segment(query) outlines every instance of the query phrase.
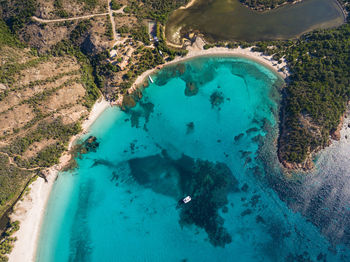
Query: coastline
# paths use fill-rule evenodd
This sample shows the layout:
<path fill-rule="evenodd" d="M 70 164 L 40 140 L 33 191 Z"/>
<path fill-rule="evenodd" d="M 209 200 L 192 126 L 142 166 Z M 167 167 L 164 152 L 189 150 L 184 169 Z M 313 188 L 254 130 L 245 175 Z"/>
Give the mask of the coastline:
<path fill-rule="evenodd" d="M 147 77 L 155 73 L 162 68 L 179 62 L 182 62 L 199 57 L 212 56 L 227 56 L 240 57 L 252 60 L 270 69 L 282 78 L 285 79 L 290 75 L 287 65 L 286 61 L 282 58 L 282 63 L 278 64 L 278 62 L 274 60 L 272 56 L 267 56 L 260 52 L 252 51 L 252 47 L 244 48 L 239 47 L 231 49 L 224 47 L 216 47 L 205 50 L 203 48 L 204 42 L 201 38 L 197 38 L 197 39 L 193 46 L 188 47 L 187 50 L 189 51 L 187 55 L 183 57 L 177 57 L 173 60 L 164 64 L 160 65 L 155 68 L 150 69 L 141 74 L 135 81 L 132 86 L 128 90 L 128 94 L 132 94 L 136 90 L 146 81 Z M 118 105 L 122 105 L 122 97 L 112 104 Z"/>
<path fill-rule="evenodd" d="M 20 229 L 12 236 L 17 238 L 17 241 L 15 241 L 13 250 L 8 256 L 9 262 L 13 261 L 14 262 L 23 261 L 28 262 L 35 261 L 35 256 L 38 243 L 41 226 L 43 221 L 47 203 L 54 183 L 60 170 L 67 165 L 71 158 L 69 151 L 80 136 L 87 132 L 89 128 L 95 121 L 110 105 L 102 96 L 94 105 L 90 112 L 89 116 L 82 124 L 82 133 L 72 137 L 69 143 L 68 150 L 60 158 L 59 164 L 56 165 L 48 169 L 46 173 L 47 182 L 45 182 L 43 178 L 39 177 L 29 186 L 30 192 L 24 195 L 22 199 L 16 203 L 14 210 L 10 216 L 11 221 L 16 221 L 17 219 L 20 223 Z"/>
<path fill-rule="evenodd" d="M 197 0 L 190 0 L 186 6 L 183 6 L 178 9 L 186 9 L 192 6 L 193 6 L 196 1 Z"/>
<path fill-rule="evenodd" d="M 29 186 L 30 192 L 26 195 L 15 205 L 14 210 L 10 217 L 12 221 L 20 220 L 20 228 L 13 236 L 18 238 L 9 257 L 9 262 L 26 261 L 34 261 L 41 227 L 51 190 L 59 172 L 71 159 L 71 156 L 67 151 L 61 156 L 59 164 L 52 167 L 47 170 L 47 183 L 40 177 Z M 289 74 L 286 62 L 284 61 L 280 64 L 270 56 L 263 55 L 263 53 L 252 51 L 252 47 L 246 48 L 239 47 L 234 49 L 230 49 L 223 47 L 216 47 L 205 50 L 203 49 L 204 41 L 198 37 L 195 43 L 187 48 L 188 54 L 183 57 L 177 57 L 173 60 L 157 67 L 146 71 L 137 78 L 132 86 L 128 91 L 129 94 L 135 91 L 146 80 L 149 75 L 153 74 L 158 70 L 169 65 L 204 56 L 229 56 L 246 58 L 259 63 L 272 70 L 283 79 L 287 78 Z M 111 105 L 103 98 L 96 102 L 91 111 L 88 118 L 82 124 L 82 132 L 71 138 L 68 148 L 68 150 L 72 147 L 74 143 L 82 134 L 86 133 L 89 128 L 104 110 Z M 120 97 L 117 101 L 112 104 L 116 105 L 121 105 L 124 97 Z M 284 71 L 280 70 L 284 67 Z"/>

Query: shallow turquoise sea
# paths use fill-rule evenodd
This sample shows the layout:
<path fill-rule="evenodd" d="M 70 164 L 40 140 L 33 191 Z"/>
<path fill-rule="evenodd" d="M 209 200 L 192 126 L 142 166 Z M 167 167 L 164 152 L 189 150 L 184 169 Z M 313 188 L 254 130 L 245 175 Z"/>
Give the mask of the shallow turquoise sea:
<path fill-rule="evenodd" d="M 322 227 L 300 208 L 291 205 L 292 193 L 278 190 L 278 183 L 283 187 L 287 184 L 277 162 L 275 141 L 277 136 L 280 93 L 283 81 L 267 68 L 248 59 L 223 57 L 204 57 L 167 67 L 152 77 L 156 81 L 143 91 L 143 97 L 135 107 L 124 112 L 116 108 L 107 109 L 94 124 L 82 141 L 92 135 L 96 137 L 99 145 L 96 151 L 92 150 L 77 159 L 78 169 L 59 174 L 50 197 L 41 231 L 36 260 L 40 262 L 83 261 L 116 261 L 125 262 L 150 261 L 350 261 L 350 253 L 344 243 L 331 241 L 329 235 L 322 231 Z M 185 205 L 178 205 L 179 200 L 188 195 L 192 196 L 192 201 Z"/>

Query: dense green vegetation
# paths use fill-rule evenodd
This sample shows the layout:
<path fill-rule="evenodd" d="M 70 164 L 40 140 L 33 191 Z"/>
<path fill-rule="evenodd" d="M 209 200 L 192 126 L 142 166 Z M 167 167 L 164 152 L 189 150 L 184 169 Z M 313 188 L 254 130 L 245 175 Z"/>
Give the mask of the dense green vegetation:
<path fill-rule="evenodd" d="M 111 5 L 111 9 L 115 10 L 119 10 L 122 6 L 123 5 L 117 2 L 119 1 L 115 0 L 111 0 L 110 7 Z"/>
<path fill-rule="evenodd" d="M 337 29 L 320 31 L 311 33 L 304 36 L 289 48 L 285 48 L 281 53 L 285 55 L 292 73 L 291 78 L 291 82 L 286 89 L 286 114 L 285 123 L 287 131 L 286 137 L 283 138 L 282 158 L 291 162 L 300 162 L 304 161 L 308 153 L 314 150 L 318 147 L 327 145 L 329 135 L 336 130 L 341 116 L 344 113 L 346 105 L 350 98 L 350 25 L 348 24 Z M 311 117 L 312 123 L 319 127 L 320 134 L 316 135 L 317 132 L 312 127 L 303 125 L 301 121 L 301 116 L 306 117 Z"/>
<path fill-rule="evenodd" d="M 123 11 L 129 12 L 134 14 L 140 18 L 149 18 L 154 19 L 162 23 L 166 21 L 168 16 L 170 12 L 178 8 L 187 4 L 190 0 L 145 0 L 141 1 L 133 0 L 129 0 L 128 7 Z"/>
<path fill-rule="evenodd" d="M 9 223 L 7 230 L 1 235 L 2 240 L 0 242 L 0 262 L 4 262 L 8 261 L 8 259 L 5 255 L 10 253 L 13 248 L 13 244 L 16 239 L 17 238 L 11 236 L 19 229 L 19 223 L 18 221 L 14 221 L 16 222 Z"/>
<path fill-rule="evenodd" d="M 36 10 L 37 6 L 36 0 L 28 0 L 24 1 L 20 0 L 1 0 L 0 3 L 0 7 L 6 15 L 5 16 L 5 21 L 10 28 L 13 32 L 18 32 L 24 25 L 30 21 L 30 17 L 34 15 Z"/>
<path fill-rule="evenodd" d="M 140 25 L 139 27 L 135 27 L 131 29 L 131 34 L 133 38 L 134 39 L 143 42 L 145 45 L 149 45 L 150 43 L 148 32 L 148 30 L 146 26 L 144 25 Z"/>
<path fill-rule="evenodd" d="M 240 0 L 240 2 L 248 6 L 253 9 L 263 10 L 270 9 L 274 8 L 282 4 L 287 3 L 292 3 L 296 0 Z"/>
<path fill-rule="evenodd" d="M 19 193 L 23 189 L 18 187 L 18 185 L 22 185 L 28 180 L 29 176 L 29 172 L 21 170 L 14 166 L 9 164 L 8 157 L 4 154 L 0 154 L 0 210 L 2 214 L 8 207 L 4 205 Z"/>
<path fill-rule="evenodd" d="M 23 45 L 16 37 L 11 34 L 11 32 L 4 21 L 0 20 L 0 47 L 6 45 L 12 47 L 22 47 Z"/>
<path fill-rule="evenodd" d="M 64 11 L 62 0 L 55 0 L 54 2 L 54 6 L 56 10 L 55 9 L 55 14 L 60 17 L 65 18 L 69 16 L 68 12 L 65 9 Z"/>

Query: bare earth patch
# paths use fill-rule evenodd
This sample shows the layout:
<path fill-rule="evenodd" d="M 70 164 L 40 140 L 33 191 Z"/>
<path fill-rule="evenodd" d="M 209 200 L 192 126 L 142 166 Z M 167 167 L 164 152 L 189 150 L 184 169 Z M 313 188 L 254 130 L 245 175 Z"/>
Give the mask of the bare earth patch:
<path fill-rule="evenodd" d="M 5 135 L 9 132 L 10 132 L 15 128 L 20 128 L 22 127 L 31 120 L 35 117 L 35 115 L 29 105 L 23 104 L 13 109 L 1 114 L 0 117 L 0 135 Z"/>

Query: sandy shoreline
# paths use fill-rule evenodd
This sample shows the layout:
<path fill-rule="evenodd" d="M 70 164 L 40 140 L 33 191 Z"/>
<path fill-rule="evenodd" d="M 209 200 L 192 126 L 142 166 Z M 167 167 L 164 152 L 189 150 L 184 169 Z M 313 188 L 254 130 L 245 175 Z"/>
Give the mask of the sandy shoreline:
<path fill-rule="evenodd" d="M 203 48 L 203 43 L 201 43 L 196 46 L 188 48 L 189 51 L 187 55 L 183 57 L 177 57 L 173 60 L 157 67 L 146 71 L 137 78 L 132 86 L 128 91 L 129 94 L 136 90 L 140 85 L 144 83 L 148 76 L 153 74 L 160 69 L 166 66 L 198 57 L 203 56 L 228 56 L 241 57 L 249 59 L 259 63 L 267 67 L 272 70 L 284 79 L 285 79 L 289 76 L 289 72 L 286 61 L 282 58 L 282 63 L 280 64 L 271 57 L 273 56 L 267 56 L 260 52 L 256 52 L 252 51 L 252 47 L 247 48 L 243 48 L 239 47 L 238 48 L 230 49 L 223 47 L 216 47 L 205 50 Z M 122 103 L 122 99 L 120 99 L 115 103 L 120 105 Z"/>
<path fill-rule="evenodd" d="M 20 229 L 13 235 L 18 239 L 15 243 L 13 251 L 9 256 L 9 261 L 17 262 L 20 261 L 34 261 L 41 225 L 45 212 L 46 205 L 53 185 L 60 169 L 69 161 L 71 156 L 65 152 L 60 159 L 60 163 L 50 168 L 47 173 L 47 184 L 41 177 L 30 185 L 30 193 L 26 195 L 23 199 L 17 203 L 11 216 L 12 221 L 20 220 Z M 266 56 L 259 52 L 253 52 L 251 47 L 243 49 L 239 47 L 234 49 L 230 49 L 222 47 L 217 47 L 206 50 L 203 49 L 204 42 L 199 37 L 195 44 L 188 48 L 189 52 L 185 57 L 177 57 L 172 61 L 147 71 L 138 77 L 132 86 L 127 92 L 132 93 L 146 80 L 148 76 L 154 73 L 162 67 L 201 56 L 229 56 L 242 57 L 250 59 L 266 66 L 284 78 L 289 76 L 287 65 L 284 60 L 280 65 L 270 56 Z M 110 106 L 110 103 L 103 99 L 95 103 L 90 113 L 89 118 L 82 123 L 82 133 L 76 136 L 72 137 L 69 146 L 70 149 L 74 143 L 82 134 L 86 133 L 88 129 L 104 110 Z M 113 103 L 119 105 L 122 103 L 122 97 Z M 284 71 L 280 70 L 284 67 Z"/>
<path fill-rule="evenodd" d="M 192 4 L 193 6 L 196 0 L 192 0 L 185 6 L 183 6 L 178 9 L 186 9 L 192 6 Z"/>
<path fill-rule="evenodd" d="M 15 242 L 13 250 L 9 256 L 9 261 L 18 262 L 20 261 L 27 262 L 35 261 L 35 257 L 41 225 L 44 217 L 46 205 L 48 201 L 52 187 L 60 170 L 69 162 L 71 156 L 66 152 L 60 157 L 60 163 L 47 170 L 47 183 L 40 177 L 29 186 L 30 192 L 26 195 L 14 206 L 14 212 L 10 215 L 11 221 L 20 220 L 20 229 L 12 237 L 17 237 L 17 241 Z M 89 128 L 104 110 L 108 108 L 111 105 L 105 99 L 101 98 L 93 107 L 89 115 L 89 118 L 83 122 L 82 127 L 83 131 L 78 135 L 71 138 L 69 145 L 69 149 L 70 149 L 78 137 L 87 132 Z"/>

